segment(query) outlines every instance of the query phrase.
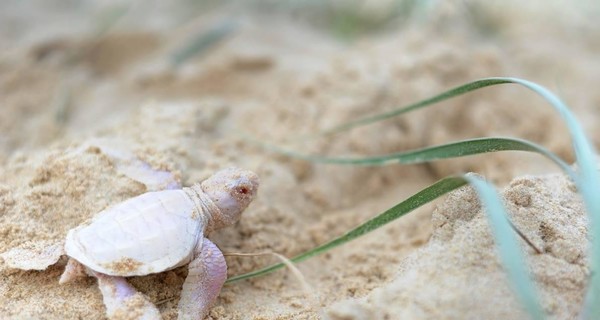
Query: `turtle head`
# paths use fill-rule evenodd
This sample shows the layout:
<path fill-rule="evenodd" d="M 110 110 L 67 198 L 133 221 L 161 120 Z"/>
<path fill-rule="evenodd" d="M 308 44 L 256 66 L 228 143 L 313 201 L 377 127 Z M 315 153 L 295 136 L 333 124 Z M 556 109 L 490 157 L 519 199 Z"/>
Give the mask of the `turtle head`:
<path fill-rule="evenodd" d="M 257 175 L 250 171 L 237 168 L 228 168 L 219 171 L 201 183 L 201 189 L 213 202 L 219 208 L 219 212 L 212 214 L 213 229 L 217 229 L 231 225 L 238 221 L 242 213 L 254 198 L 257 192 L 259 184 L 259 179 Z"/>

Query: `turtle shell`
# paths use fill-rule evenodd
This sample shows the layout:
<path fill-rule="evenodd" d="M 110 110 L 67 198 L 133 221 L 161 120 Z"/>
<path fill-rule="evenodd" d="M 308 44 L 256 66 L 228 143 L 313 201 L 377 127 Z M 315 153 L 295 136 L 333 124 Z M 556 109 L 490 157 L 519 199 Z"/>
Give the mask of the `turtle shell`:
<path fill-rule="evenodd" d="M 65 248 L 66 254 L 95 271 L 114 276 L 129 276 L 142 275 L 164 271 L 184 264 L 190 261 L 196 244 L 203 239 L 205 214 L 199 214 L 193 200 L 182 190 L 166 190 L 155 192 L 149 192 L 125 201 L 98 214 L 89 225 L 77 227 L 69 231 L 66 239 Z"/>

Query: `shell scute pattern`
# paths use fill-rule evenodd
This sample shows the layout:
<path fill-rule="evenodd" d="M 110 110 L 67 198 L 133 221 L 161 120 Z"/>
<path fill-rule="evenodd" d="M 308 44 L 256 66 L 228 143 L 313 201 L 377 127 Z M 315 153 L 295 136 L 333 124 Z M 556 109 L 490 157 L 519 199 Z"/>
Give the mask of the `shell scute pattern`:
<path fill-rule="evenodd" d="M 165 270 L 186 262 L 194 246 L 203 235 L 204 226 L 192 217 L 192 212 L 196 209 L 193 202 L 183 190 L 168 190 L 159 192 L 150 192 L 124 202 L 103 212 L 91 225 L 75 229 L 68 233 L 66 249 L 70 256 L 98 271 L 111 275 L 127 276 L 147 274 L 157 270 Z M 87 253 L 93 251 L 93 255 Z"/>

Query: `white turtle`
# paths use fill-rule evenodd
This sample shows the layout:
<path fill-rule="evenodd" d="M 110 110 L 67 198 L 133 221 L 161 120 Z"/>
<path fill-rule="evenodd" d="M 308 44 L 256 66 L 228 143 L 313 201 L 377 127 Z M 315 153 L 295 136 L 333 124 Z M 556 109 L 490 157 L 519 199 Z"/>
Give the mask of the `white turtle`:
<path fill-rule="evenodd" d="M 109 317 L 117 318 L 121 315 L 131 318 L 150 319 L 160 318 L 160 314 L 154 305 L 142 297 L 123 277 L 145 275 L 164 271 L 188 264 L 188 275 L 184 283 L 179 304 L 179 319 L 201 319 L 205 317 L 216 299 L 226 279 L 227 268 L 222 253 L 205 235 L 213 230 L 228 226 L 238 221 L 240 215 L 253 199 L 256 194 L 259 183 L 257 175 L 252 172 L 234 168 L 229 168 L 218 172 L 203 182 L 187 188 L 146 193 L 125 201 L 99 213 L 88 225 L 80 226 L 68 231 L 63 251 L 70 257 L 59 283 L 65 283 L 84 274 L 96 276 Z M 57 261 L 63 250 L 46 249 L 37 259 L 24 259 L 22 252 L 15 251 L 2 254 L 8 265 L 22 269 L 43 269 Z"/>

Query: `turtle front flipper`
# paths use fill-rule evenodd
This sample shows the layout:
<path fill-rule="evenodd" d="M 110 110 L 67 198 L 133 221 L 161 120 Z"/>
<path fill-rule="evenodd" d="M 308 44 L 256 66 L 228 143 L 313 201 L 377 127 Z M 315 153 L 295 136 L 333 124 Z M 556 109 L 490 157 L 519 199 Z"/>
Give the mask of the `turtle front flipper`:
<path fill-rule="evenodd" d="M 227 277 L 227 268 L 225 260 L 222 253 L 215 244 L 206 238 L 201 241 L 199 241 L 194 251 L 193 260 L 189 263 L 188 275 L 184 283 L 178 307 L 179 313 L 178 320 L 193 320 L 204 319 L 215 302 Z"/>
<path fill-rule="evenodd" d="M 106 313 L 109 319 L 128 319 L 151 320 L 160 320 L 161 316 L 156 306 L 146 299 L 146 297 L 129 284 L 124 277 L 111 276 L 96 272 L 92 272 L 92 275 L 98 279 L 98 285 L 103 296 L 103 301 L 107 311 Z"/>

